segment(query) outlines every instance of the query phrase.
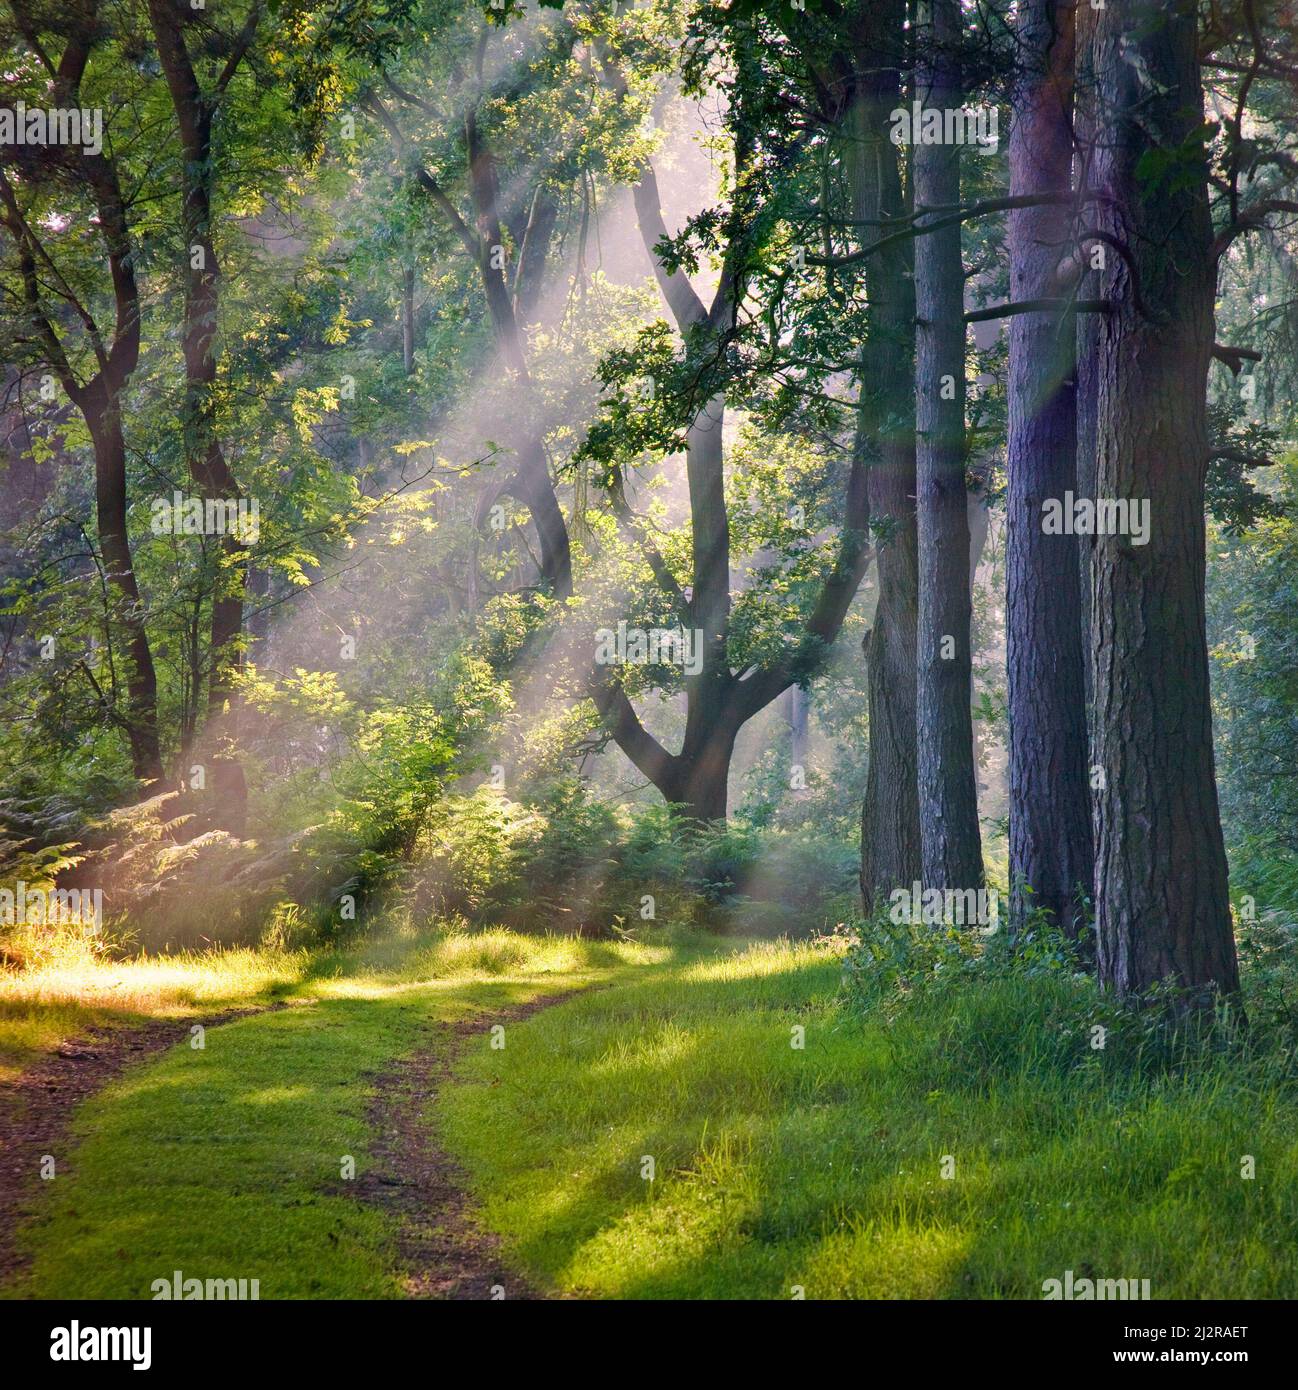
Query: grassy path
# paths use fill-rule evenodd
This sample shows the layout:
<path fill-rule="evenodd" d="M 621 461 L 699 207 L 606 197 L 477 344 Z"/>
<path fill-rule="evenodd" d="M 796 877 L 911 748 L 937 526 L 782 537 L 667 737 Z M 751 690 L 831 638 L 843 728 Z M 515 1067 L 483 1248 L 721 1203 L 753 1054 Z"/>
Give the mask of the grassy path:
<path fill-rule="evenodd" d="M 1068 973 L 964 979 L 852 1009 L 841 992 L 842 957 L 833 945 L 714 943 L 688 949 L 489 933 L 399 939 L 267 969 L 255 995 L 286 1006 L 209 1028 L 201 1050 L 183 1044 L 128 1072 L 81 1108 L 21 1238 L 31 1264 L 3 1295 L 148 1299 L 158 1278 L 258 1279 L 261 1298 L 488 1296 L 497 1270 L 508 1269 L 507 1291 L 594 1298 L 1039 1298 L 1048 1279 L 1149 1280 L 1152 1298 L 1291 1298 L 1298 1294 L 1298 1082 L 1288 1055 L 1207 1052 L 1171 1066 L 1146 1064 L 1138 1019 L 1111 1018 L 1105 1048 L 1093 1048 L 1094 987 Z M 523 1020 L 515 1011 L 569 990 L 576 996 Z"/>
<path fill-rule="evenodd" d="M 40 1189 L 33 1216 L 19 1235 L 30 1266 L 2 1291 L 6 1297 L 151 1298 L 153 1282 L 181 1269 L 185 1277 L 258 1280 L 261 1298 L 378 1298 L 403 1296 L 406 1278 L 395 1211 L 361 1200 L 365 1179 L 378 1162 L 370 1117 L 378 1081 L 401 1057 L 421 1052 L 431 1060 L 457 1036 L 449 1024 L 471 1029 L 470 1046 L 490 1049 L 492 1027 L 517 1007 L 546 994 L 588 986 L 660 957 L 640 948 L 491 933 L 470 937 L 391 943 L 359 955 L 316 959 L 300 981 L 278 992 L 289 1006 L 209 1028 L 200 1049 L 184 1044 L 130 1071 L 80 1108 L 69 1148 L 55 1153 L 56 1177 Z M 510 1026 L 506 1046 L 518 1046 Z"/>

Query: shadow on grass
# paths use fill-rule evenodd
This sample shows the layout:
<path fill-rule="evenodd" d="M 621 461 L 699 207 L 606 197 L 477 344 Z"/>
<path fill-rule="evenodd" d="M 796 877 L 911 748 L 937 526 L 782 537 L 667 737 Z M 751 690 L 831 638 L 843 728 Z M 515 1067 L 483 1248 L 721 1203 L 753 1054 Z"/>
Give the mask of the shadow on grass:
<path fill-rule="evenodd" d="M 371 1143 L 366 1116 L 373 1074 L 426 1041 L 440 1023 L 480 1013 L 485 1031 L 493 1014 L 544 991 L 535 981 L 516 980 L 464 983 L 431 982 L 358 998 L 324 998 L 207 1030 L 201 1050 L 184 1044 L 126 1075 L 78 1111 L 69 1152 L 55 1154 L 56 1175 L 20 1238 L 33 1259 L 28 1273 L 3 1291 L 5 1297 L 149 1298 L 152 1283 L 182 1269 L 186 1277 L 259 1279 L 261 1297 L 364 1298 L 401 1296 L 390 1258 L 393 1229 L 384 1217 L 337 1192 L 350 1159 L 364 1172 Z"/>
<path fill-rule="evenodd" d="M 488 1221 L 528 1273 L 562 1292 L 628 1298 L 819 1297 L 1040 1298 L 1043 1280 L 1091 1269 L 1102 1277 L 1150 1279 L 1155 1297 L 1294 1296 L 1298 1211 L 1297 1109 L 1291 1093 L 1212 1053 L 1179 1071 L 1133 1069 L 1118 1037 L 1108 1055 L 1091 1055 L 1077 981 L 979 979 L 903 1007 L 897 1017 L 854 1017 L 835 999 L 837 965 L 790 952 L 785 967 L 693 966 L 565 1004 L 526 1023 L 506 1052 L 468 1058 L 434 1115 L 452 1152 L 468 1167 Z M 1239 1156 L 1253 1153 L 1268 1171 L 1242 1182 Z M 792 1046 L 791 1027 L 801 1024 L 804 1047 Z"/>

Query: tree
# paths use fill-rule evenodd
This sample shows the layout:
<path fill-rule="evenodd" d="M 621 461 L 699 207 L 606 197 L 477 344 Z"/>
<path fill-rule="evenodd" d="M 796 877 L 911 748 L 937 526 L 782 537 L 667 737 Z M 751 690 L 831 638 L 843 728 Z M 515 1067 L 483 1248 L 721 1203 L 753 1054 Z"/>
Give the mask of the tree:
<path fill-rule="evenodd" d="M 212 132 L 229 87 L 253 43 L 262 14 L 260 0 L 252 0 L 241 28 L 221 45 L 222 64 L 208 91 L 203 89 L 184 31 L 195 23 L 195 12 L 173 0 L 149 0 L 148 11 L 156 48 L 175 112 L 181 147 L 182 249 L 186 262 L 182 340 L 185 376 L 183 443 L 190 475 L 204 497 L 237 501 L 242 494 L 222 450 L 216 419 L 220 267 L 212 227 L 213 197 L 217 169 Z M 239 536 L 229 531 L 220 540 L 223 561 L 215 566 L 212 578 L 209 712 L 218 713 L 230 696 L 233 676 L 240 669 L 244 586 L 246 582 L 245 548 Z"/>
<path fill-rule="evenodd" d="M 127 459 L 123 417 L 127 389 L 140 356 L 141 308 L 130 208 L 113 155 L 79 144 L 7 147 L 0 169 L 0 222 L 8 233 L 16 261 L 12 295 L 17 302 L 17 345 L 28 363 L 47 367 L 87 422 L 95 459 L 97 528 L 104 572 L 115 599 L 108 625 L 109 644 L 121 647 L 127 697 L 121 707 L 111 691 L 99 691 L 105 714 L 121 723 L 127 734 L 135 778 L 149 785 L 163 776 L 157 705 L 157 678 L 128 530 Z M 104 36 L 96 0 L 89 0 L 51 21 L 17 0 L 13 10 L 24 41 L 47 76 L 53 105 L 67 110 L 90 106 L 81 93 L 88 69 Z M 101 328 L 94 299 L 98 285 L 83 293 L 79 272 L 57 262 L 42 239 L 34 213 L 50 187 L 64 189 L 89 203 L 103 250 L 113 322 L 111 334 Z"/>
<path fill-rule="evenodd" d="M 519 407 L 501 440 L 515 461 L 480 497 L 477 522 L 482 526 L 501 497 L 511 496 L 527 508 L 537 533 L 540 577 L 552 598 L 568 599 L 573 587 L 571 543 L 537 422 L 525 316 L 536 306 L 556 229 L 557 207 L 551 183 L 562 172 L 548 165 L 559 162 L 534 132 L 500 122 L 505 103 L 519 104 L 539 91 L 548 96 L 547 78 L 573 81 L 570 59 L 577 29 L 563 17 L 549 17 L 536 31 L 546 46 L 541 59 L 532 63 L 510 51 L 505 15 L 478 18 L 469 52 L 455 54 L 430 85 L 428 58 L 417 41 L 409 54 L 385 49 L 375 56 L 376 76 L 361 92 L 363 103 L 391 138 L 393 148 L 439 219 L 451 230 L 475 265 L 499 360 L 518 388 Z M 502 204 L 500 171 L 510 154 L 524 155 L 529 138 L 541 146 L 535 165 L 512 164 L 508 199 Z M 421 122 L 420 136 L 437 152 L 431 159 L 397 114 Z M 511 227 L 511 212 L 523 212 Z M 512 138 L 515 148 L 501 147 Z"/>
<path fill-rule="evenodd" d="M 1046 531 L 1043 507 L 1079 491 L 1075 324 L 1083 317 L 1088 332 L 1099 316 L 1077 316 L 1066 307 L 1013 315 L 1009 328 L 1007 487 L 1008 522 L 1006 635 L 1009 714 L 1010 862 L 1013 920 L 1018 924 L 1029 907 L 1042 909 L 1072 937 L 1079 932 L 1092 877 L 1087 728 L 1084 679 L 1080 548 L 1090 542 Z M 1011 301 L 1055 300 L 1062 293 L 1075 293 L 1082 275 L 1072 195 L 1074 16 L 1073 0 L 1028 0 L 1018 8 L 1015 98 L 1010 141 L 1010 196 L 1035 201 L 1008 213 Z M 1101 258 L 1109 248 L 1096 241 L 1093 245 Z"/>
<path fill-rule="evenodd" d="M 965 469 L 965 362 L 964 275 L 959 222 L 931 232 L 918 220 L 915 248 L 918 595 L 917 765 L 923 880 L 927 887 L 980 888 L 984 882 L 974 762 L 971 702 L 972 668 L 971 643 L 970 540 Z M 963 38 L 958 0 L 930 0 L 921 10 L 920 42 L 926 49 L 916 86 L 925 107 L 943 112 L 961 109 L 960 52 Z M 961 203 L 960 144 L 920 143 L 914 152 L 915 210 L 956 207 Z"/>
<path fill-rule="evenodd" d="M 1093 552 L 1090 650 L 1099 784 L 1095 799 L 1096 914 L 1099 979 L 1121 995 L 1140 995 L 1170 976 L 1198 1004 L 1239 987 L 1214 769 L 1205 618 L 1205 477 L 1209 456 L 1205 385 L 1213 351 L 1216 255 L 1209 203 L 1198 29 L 1194 8 L 1164 0 L 1144 0 L 1083 13 L 1094 99 L 1092 164 L 1098 230 L 1115 249 L 1101 283 L 1111 306 L 1098 335 L 1096 497 L 1149 503 L 1148 545 L 1121 534 L 1097 535 Z"/>
<path fill-rule="evenodd" d="M 685 402 L 684 443 L 689 504 L 689 578 L 679 577 L 627 505 L 618 451 L 607 449 L 608 432 L 598 433 L 590 454 L 606 463 L 611 505 L 645 556 L 661 594 L 681 622 L 703 634 L 700 671 L 683 679 L 687 717 L 679 751 L 672 753 L 646 729 L 621 680 L 596 667 L 589 681 L 590 694 L 613 740 L 669 802 L 681 805 L 692 819 L 705 822 L 726 817 L 728 775 L 736 738 L 742 726 L 790 687 L 810 680 L 837 635 L 869 561 L 867 467 L 859 442 L 853 445 L 843 488 L 838 536 L 822 562 L 798 570 L 799 611 L 758 659 L 740 659 L 742 636 L 764 591 L 759 583 L 747 592 L 743 622 L 737 622 L 732 596 L 732 545 L 724 441 L 727 357 L 741 337 L 754 334 L 754 322 L 740 324 L 740 307 L 753 287 L 752 268 L 761 260 L 763 215 L 771 169 L 785 170 L 793 155 L 778 138 L 770 142 L 767 167 L 759 159 L 763 78 L 757 68 L 757 19 L 743 18 L 723 30 L 735 79 L 729 90 L 727 119 L 732 133 L 734 166 L 730 206 L 715 219 L 720 264 L 717 291 L 705 306 L 683 270 L 684 255 L 667 234 L 652 161 L 644 159 L 633 193 L 640 233 L 684 349 L 674 408 Z M 611 88 L 625 100 L 627 81 L 607 55 L 604 68 Z"/>
<path fill-rule="evenodd" d="M 918 584 L 915 453 L 914 285 L 912 244 L 902 236 L 865 260 L 865 284 L 869 310 L 861 351 L 860 384 L 863 444 L 868 451 L 868 508 L 878 547 L 878 601 L 866 649 L 870 756 L 862 814 L 862 887 L 867 904 L 901 884 L 910 884 L 922 875 L 916 731 Z M 853 218 L 862 226 L 862 241 L 887 241 L 891 229 L 908 226 L 899 147 L 890 140 L 891 114 L 902 102 L 901 76 L 907 60 L 902 0 L 854 6 L 845 17 L 842 128 L 847 141 Z"/>

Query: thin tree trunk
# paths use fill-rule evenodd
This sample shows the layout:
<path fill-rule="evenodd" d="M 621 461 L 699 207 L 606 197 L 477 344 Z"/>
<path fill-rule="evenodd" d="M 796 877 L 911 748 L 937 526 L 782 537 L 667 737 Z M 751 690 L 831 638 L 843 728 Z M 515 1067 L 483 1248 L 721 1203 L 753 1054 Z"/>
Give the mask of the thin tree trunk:
<path fill-rule="evenodd" d="M 1010 857 L 1012 926 L 1017 930 L 1032 907 L 1044 910 L 1074 938 L 1084 922 L 1078 894 L 1090 892 L 1092 872 L 1086 707 L 1081 640 L 1083 619 L 1078 538 L 1044 531 L 1043 504 L 1077 491 L 1076 442 L 1075 317 L 1045 312 L 1014 315 L 1009 324 L 1009 424 L 1007 458 L 1007 662 L 1009 721 Z M 1073 162 L 1072 109 L 1074 50 L 1073 4 L 1068 0 L 1023 0 L 1018 21 L 1019 74 L 1009 149 L 1012 196 L 1069 192 Z M 1072 212 L 1067 206 L 1043 205 L 1012 210 L 1008 221 L 1012 301 L 1054 297 L 1060 292 L 1059 272 L 1071 249 Z"/>
<path fill-rule="evenodd" d="M 225 458 L 217 432 L 214 399 L 218 368 L 216 344 L 220 270 L 212 234 L 213 120 L 223 89 L 208 97 L 199 85 L 176 10 L 165 0 L 150 0 L 150 21 L 178 124 L 183 152 L 182 226 L 187 260 L 182 338 L 186 378 L 183 432 L 185 452 L 191 477 L 204 497 L 238 502 L 242 494 Z M 240 538 L 227 532 L 219 538 L 220 562 L 213 567 L 210 668 L 208 698 L 208 717 L 219 715 L 230 698 L 235 677 L 242 666 L 243 599 L 247 576 L 246 547 Z M 246 48 L 256 23 L 255 11 L 239 41 Z M 227 65 L 225 82 L 234 70 Z"/>
<path fill-rule="evenodd" d="M 917 771 L 923 883 L 931 888 L 982 888 L 984 880 L 974 764 L 972 719 L 971 598 L 969 583 L 970 540 L 965 465 L 965 371 L 964 282 L 960 226 L 918 236 L 915 244 L 918 591 Z M 924 35 L 930 53 L 917 85 L 925 106 L 943 111 L 961 108 L 959 50 L 961 29 L 958 0 L 929 0 Z M 960 201 L 960 146 L 924 143 L 913 155 L 916 206 L 958 205 Z"/>
<path fill-rule="evenodd" d="M 1125 247 L 1127 258 L 1111 255 L 1103 284 L 1115 308 L 1102 325 L 1098 357 L 1096 495 L 1149 503 L 1147 545 L 1128 535 L 1099 535 L 1094 552 L 1091 651 L 1096 709 L 1097 760 L 1103 774 L 1095 813 L 1098 962 L 1101 981 L 1121 995 L 1140 995 L 1169 977 L 1199 1003 L 1239 988 L 1214 770 L 1205 613 L 1206 380 L 1214 337 L 1216 274 L 1205 161 L 1188 155 L 1204 126 L 1195 10 L 1145 0 L 1089 13 L 1097 88 L 1095 184 L 1106 197 L 1097 212 L 1101 225 Z M 1162 176 L 1147 156 L 1157 150 L 1182 152 Z"/>
<path fill-rule="evenodd" d="M 402 305 L 403 361 L 404 372 L 408 376 L 414 372 L 414 307 L 415 273 L 413 266 L 406 266 L 403 273 Z"/>
<path fill-rule="evenodd" d="M 127 527 L 126 450 L 121 424 L 121 406 L 117 395 L 102 385 L 89 389 L 83 404 L 95 454 L 97 527 L 106 573 L 120 600 L 113 618 L 124 634 L 128 660 L 126 721 L 134 776 L 149 785 L 160 781 L 163 775 L 158 726 L 156 675 L 134 568 Z"/>
<path fill-rule="evenodd" d="M 558 219 L 559 205 L 546 185 L 541 185 L 535 191 L 521 245 L 514 285 L 515 312 L 528 323 L 538 305 L 544 282 L 544 274 Z"/>
<path fill-rule="evenodd" d="M 792 685 L 787 693 L 786 715 L 789 732 L 789 763 L 792 778 L 796 777 L 797 785 L 792 788 L 794 800 L 803 800 L 807 796 L 810 696 L 801 685 Z"/>
<path fill-rule="evenodd" d="M 122 423 L 122 399 L 138 362 L 141 331 L 140 301 L 135 272 L 135 249 L 116 166 L 108 156 L 80 151 L 74 167 L 94 196 L 98 226 L 106 249 L 112 283 L 115 321 L 111 345 L 107 347 L 89 309 L 72 301 L 95 347 L 100 370 L 85 384 L 78 381 L 46 308 L 37 255 L 41 245 L 22 213 L 13 188 L 0 164 L 0 220 L 12 236 L 18 256 L 25 311 L 46 363 L 55 371 L 66 393 L 86 421 L 95 455 L 97 528 L 106 575 L 118 598 L 117 611 L 109 615 L 111 654 L 113 625 L 125 631 L 128 668 L 126 725 L 134 777 L 150 786 L 162 779 L 156 674 L 129 541 L 126 452 Z M 80 36 L 65 51 L 55 99 L 67 107 L 80 105 L 80 83 L 91 50 Z"/>

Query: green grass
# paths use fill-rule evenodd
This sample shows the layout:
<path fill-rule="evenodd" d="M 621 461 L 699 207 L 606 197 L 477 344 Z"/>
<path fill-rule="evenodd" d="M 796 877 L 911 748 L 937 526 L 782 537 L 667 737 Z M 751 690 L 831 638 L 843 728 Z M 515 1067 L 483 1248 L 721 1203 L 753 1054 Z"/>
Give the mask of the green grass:
<path fill-rule="evenodd" d="M 477 1017 L 483 1031 L 427 1119 L 468 1170 L 486 1225 L 502 1234 L 506 1256 L 538 1285 L 560 1295 L 633 1298 L 1040 1297 L 1043 1280 L 1064 1277 L 1149 1279 L 1154 1297 L 1291 1297 L 1298 1293 L 1298 1100 L 1290 1058 L 1278 1048 L 1200 1048 L 1174 1066 L 1140 1057 L 1142 1022 L 1109 1011 L 1106 1049 L 1089 1047 L 1095 988 L 1061 969 L 1025 976 L 987 972 L 907 995 L 889 987 L 852 1006 L 842 991 L 842 950 L 829 944 L 632 945 L 513 934 L 396 931 L 349 951 L 235 954 L 95 969 L 128 972 L 134 1008 L 183 1015 L 213 999 L 285 1001 L 289 1007 L 210 1029 L 202 1051 L 182 1045 L 129 1073 L 78 1112 L 74 1141 L 22 1234 L 34 1264 L 4 1296 L 148 1298 L 158 1277 L 258 1278 L 262 1297 L 399 1297 L 402 1290 L 388 1217 L 351 1199 L 339 1169 L 345 1154 L 366 1170 L 372 1077 L 427 1041 L 430 1021 Z M 596 983 L 607 985 L 510 1026 L 503 1052 L 487 1045 L 494 1013 L 531 997 Z M 1240 1178 L 1241 1156 L 1253 1156 L 1256 1178 Z M 87 997 L 109 992 L 110 979 L 94 977 Z M 148 984 L 130 969 L 173 971 Z"/>
<path fill-rule="evenodd" d="M 1298 1102 L 1288 1061 L 1206 1051 L 1170 1070 L 1132 1061 L 1137 1043 L 1117 1026 L 1104 1051 L 1091 1050 L 1086 1022 L 1094 985 L 1064 973 L 963 982 L 863 1015 L 849 1011 L 840 991 L 842 961 L 835 949 L 770 943 L 724 958 L 688 961 L 546 1011 L 519 1028 L 527 1046 L 470 1056 L 429 1117 L 469 1170 L 488 1225 L 502 1234 L 508 1254 L 540 1285 L 566 1295 L 631 1298 L 828 1298 L 1039 1298 L 1046 1278 L 1149 1278 L 1153 1297 L 1291 1298 L 1298 1294 Z M 1257 1177 L 1241 1178 L 1241 1156 L 1253 1155 Z M 791 1047 L 793 1026 L 805 1027 L 805 1049 Z M 655 1159 L 654 1181 L 641 1177 L 644 1156 Z M 954 1158 L 954 1177 L 942 1177 L 943 1156 Z"/>
<path fill-rule="evenodd" d="M 9 1080 L 70 1037 L 94 1028 L 122 1026 L 160 1017 L 181 1018 L 264 1003 L 296 987 L 322 957 L 304 950 L 283 951 L 261 948 L 233 948 L 116 960 L 92 953 L 83 943 L 70 942 L 50 960 L 36 969 L 0 972 L 0 1081 Z"/>
<path fill-rule="evenodd" d="M 56 1154 L 60 1173 L 38 1193 L 37 1213 L 21 1235 L 34 1260 L 30 1273 L 4 1291 L 6 1297 L 150 1298 L 152 1282 L 180 1269 L 186 1277 L 259 1279 L 262 1298 L 367 1298 L 400 1296 L 388 1220 L 348 1197 L 340 1166 L 349 1154 L 363 1173 L 371 1139 L 365 1117 L 372 1094 L 370 1077 L 424 1042 L 430 1021 L 482 1016 L 484 1050 L 494 1012 L 540 995 L 583 986 L 667 959 L 663 949 L 491 932 L 400 935 L 349 952 L 302 954 L 292 973 L 285 964 L 276 991 L 290 1007 L 208 1029 L 202 1051 L 183 1043 L 149 1064 L 134 1069 L 79 1110 L 71 1155 Z"/>

